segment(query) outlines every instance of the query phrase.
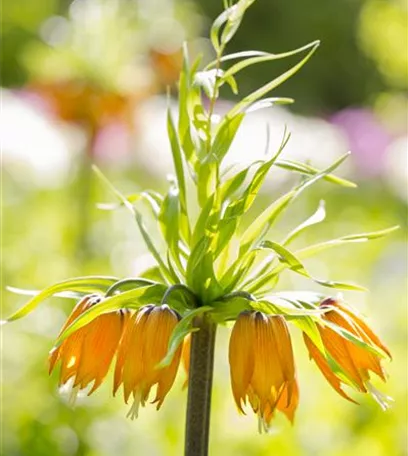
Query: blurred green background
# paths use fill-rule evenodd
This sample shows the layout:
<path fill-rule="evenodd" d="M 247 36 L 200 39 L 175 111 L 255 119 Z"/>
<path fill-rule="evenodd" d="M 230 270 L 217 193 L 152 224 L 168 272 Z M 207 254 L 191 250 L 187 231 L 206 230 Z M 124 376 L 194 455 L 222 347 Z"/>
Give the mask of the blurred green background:
<path fill-rule="evenodd" d="M 315 275 L 359 283 L 371 289 L 368 294 L 349 292 L 344 297 L 364 315 L 391 350 L 395 359 L 387 366 L 389 382 L 375 385 L 396 400 L 391 409 L 384 413 L 369 397 L 358 397 L 360 407 L 344 401 L 328 385 L 308 358 L 296 328 L 292 331 L 302 398 L 293 428 L 279 415 L 271 434 L 259 436 L 254 415 L 238 416 L 230 389 L 227 353 L 229 328 L 221 327 L 218 334 L 212 415 L 210 454 L 226 456 L 291 455 L 358 456 L 407 455 L 407 446 L 407 290 L 407 91 L 408 86 L 407 5 L 402 0 L 274 1 L 258 0 L 250 9 L 229 51 L 257 49 L 278 53 L 320 38 L 323 46 L 301 72 L 277 90 L 276 94 L 297 98 L 291 110 L 271 109 L 248 120 L 234 146 L 233 160 L 253 159 L 257 149 L 263 154 L 265 123 L 271 123 L 272 141 L 279 141 L 285 123 L 293 134 L 287 153 L 321 166 L 349 149 L 354 153 L 342 172 L 360 185 L 355 191 L 321 183 L 295 204 L 270 235 L 280 239 L 288 229 L 312 213 L 323 198 L 327 206 L 327 220 L 305 233 L 298 246 L 344 234 L 376 230 L 399 224 L 401 229 L 386 239 L 333 251 L 308 263 Z M 90 172 L 89 164 L 95 161 L 124 193 L 148 187 L 163 191 L 171 164 L 164 127 L 165 91 L 168 84 L 175 90 L 182 40 L 189 40 L 190 52 L 212 56 L 207 39 L 209 26 L 222 9 L 222 1 L 126 0 L 18 0 L 2 2 L 2 101 L 2 318 L 24 303 L 26 298 L 5 291 L 7 285 L 36 290 L 68 277 L 89 274 L 133 276 L 151 263 L 132 219 L 125 213 L 98 210 L 96 203 L 112 200 Z M 110 377 L 94 397 L 80 399 L 74 410 L 56 390 L 57 376 L 47 376 L 47 354 L 73 302 L 54 298 L 25 319 L 2 327 L 2 397 L 1 454 L 5 456 L 35 456 L 182 455 L 186 393 L 182 388 L 184 377 L 182 372 L 159 413 L 152 406 L 142 410 L 136 423 L 125 418 L 127 408 L 120 397 L 112 398 Z M 294 63 L 286 61 L 254 67 L 237 80 L 244 95 Z M 267 184 L 257 209 L 283 192 L 292 180 L 279 171 Z M 311 289 L 310 284 L 288 275 L 278 288 Z M 227 91 L 219 109 L 231 102 Z"/>

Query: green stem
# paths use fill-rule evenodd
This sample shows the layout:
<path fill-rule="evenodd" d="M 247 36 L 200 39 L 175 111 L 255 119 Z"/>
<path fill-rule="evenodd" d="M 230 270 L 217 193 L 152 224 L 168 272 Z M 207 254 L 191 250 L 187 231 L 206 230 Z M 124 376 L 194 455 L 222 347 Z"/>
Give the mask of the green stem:
<path fill-rule="evenodd" d="M 190 365 L 189 374 L 188 397 L 187 407 L 185 447 L 185 456 L 208 456 L 208 450 L 211 400 L 215 340 L 216 330 L 216 325 L 209 316 L 205 315 L 196 318 L 194 326 L 200 329 L 192 334 L 191 339 Z"/>

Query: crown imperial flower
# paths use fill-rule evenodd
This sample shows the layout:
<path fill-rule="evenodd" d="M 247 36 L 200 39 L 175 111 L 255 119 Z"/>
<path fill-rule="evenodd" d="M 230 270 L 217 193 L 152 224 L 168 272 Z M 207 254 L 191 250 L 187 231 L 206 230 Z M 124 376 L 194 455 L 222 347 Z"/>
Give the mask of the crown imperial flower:
<path fill-rule="evenodd" d="M 303 261 L 335 246 L 377 239 L 394 231 L 397 227 L 369 233 L 350 234 L 292 250 L 291 243 L 307 229 L 325 219 L 324 201 L 314 213 L 280 239 L 268 238 L 276 221 L 302 193 L 320 180 L 347 187 L 355 187 L 353 183 L 332 173 L 347 159 L 347 153 L 323 170 L 306 163 L 280 158 L 290 136 L 285 127 L 280 145 L 271 153 L 268 132 L 265 156 L 242 169 L 228 166 L 225 160 L 244 120 L 251 112 L 277 104 L 293 103 L 291 98 L 269 97 L 269 93 L 294 74 L 309 60 L 319 46 L 318 41 L 282 54 L 253 51 L 224 54 L 225 49 L 237 30 L 245 11 L 255 0 L 239 0 L 235 2 L 225 1 L 226 9 L 213 23 L 209 37 L 217 58 L 202 68 L 199 58 L 190 63 L 188 47 L 184 46 L 179 84 L 178 120 L 174 121 L 172 103 L 168 104 L 167 129 L 175 172 L 164 195 L 152 189 L 125 196 L 95 167 L 96 174 L 118 198 L 119 204 L 103 204 L 104 209 L 126 208 L 131 215 L 156 265 L 137 277 L 120 278 L 96 275 L 65 280 L 44 289 L 7 319 L 12 321 L 25 316 L 42 301 L 57 293 L 102 292 L 105 298 L 85 297 L 75 308 L 58 338 L 59 347 L 50 354 L 50 372 L 61 359 L 60 384 L 74 378 L 74 388 L 84 388 L 93 380 L 92 392 L 101 384 L 116 351 L 117 355 L 113 389 L 114 395 L 122 384 L 125 402 L 133 400 L 128 416 L 137 417 L 139 405 L 146 405 L 152 388 L 156 388 L 154 401 L 159 409 L 174 382 L 181 358 L 188 374 L 188 389 L 185 454 L 189 456 L 207 456 L 216 326 L 235 320 L 229 344 L 229 359 L 233 397 L 240 412 L 248 404 L 257 415 L 260 431 L 269 429 L 276 410 L 282 412 L 292 422 L 300 400 L 288 323 L 301 329 L 310 355 L 334 389 L 344 397 L 353 400 L 342 390 L 343 384 L 363 393 L 370 392 L 385 409 L 387 400 L 370 385 L 371 372 L 385 379 L 380 357 L 390 352 L 357 314 L 319 291 L 274 290 L 282 273 L 288 271 L 327 288 L 358 291 L 366 290 L 358 285 L 311 275 Z M 301 54 L 306 54 L 284 73 L 241 99 L 214 123 L 215 107 L 223 86 L 230 86 L 234 93 L 238 92 L 237 73 L 254 64 Z M 258 215 L 252 210 L 269 170 L 283 168 L 303 176 L 295 186 L 272 201 Z M 161 244 L 145 223 L 145 216 L 151 216 L 162 238 Z M 250 214 L 249 224 L 244 220 Z"/>
<path fill-rule="evenodd" d="M 132 419 L 137 418 L 139 405 L 145 405 L 152 387 L 157 384 L 156 396 L 152 403 L 157 403 L 157 410 L 161 406 L 175 379 L 181 356 L 181 345 L 177 350 L 170 365 L 166 367 L 157 367 L 167 353 L 170 337 L 180 318 L 178 314 L 166 305 L 157 306 L 149 305 L 143 307 L 130 318 L 125 328 L 123 338 L 119 347 L 114 377 L 114 395 L 123 383 L 125 403 L 128 403 L 129 397 L 133 394 L 133 404 L 128 414 Z"/>
<path fill-rule="evenodd" d="M 251 312 L 247 311 L 240 314 L 237 319 L 231 334 L 229 350 L 229 355 L 232 389 L 235 400 L 239 410 L 244 413 L 242 406 L 248 400 L 254 412 L 258 414 L 260 430 L 268 430 L 275 408 L 282 412 L 292 421 L 298 402 L 298 390 L 291 341 L 285 319 L 279 315 L 271 316 L 258 312 Z"/>
<path fill-rule="evenodd" d="M 64 340 L 60 346 L 52 350 L 49 355 L 49 373 L 51 374 L 57 362 L 61 361 L 61 367 L 59 379 L 59 386 L 63 385 L 73 378 L 71 400 L 74 401 L 78 391 L 86 388 L 90 383 L 94 382 L 88 394 L 93 393 L 101 384 L 107 374 L 122 335 L 123 327 L 130 312 L 122 311 L 110 312 L 99 316 Z M 68 318 L 61 330 L 60 334 L 78 317 L 93 306 L 102 300 L 98 295 L 89 295 L 80 300 Z"/>
<path fill-rule="evenodd" d="M 363 393 L 370 392 L 383 408 L 388 408 L 387 397 L 382 395 L 370 384 L 370 371 L 376 374 L 384 381 L 386 380 L 385 372 L 381 364 L 380 356 L 361 347 L 342 336 L 328 326 L 319 325 L 318 329 L 324 346 L 327 352 L 353 382 L 356 389 Z M 344 305 L 333 299 L 329 298 L 321 302 L 320 309 L 330 309 L 323 314 L 322 321 L 337 325 L 363 341 L 370 346 L 376 346 L 391 358 L 390 352 L 378 337 L 358 315 Z M 343 397 L 354 402 L 342 389 L 342 381 L 331 369 L 328 362 L 308 336 L 304 334 L 304 339 L 309 352 L 310 358 L 314 360 L 324 376 L 335 390 Z"/>

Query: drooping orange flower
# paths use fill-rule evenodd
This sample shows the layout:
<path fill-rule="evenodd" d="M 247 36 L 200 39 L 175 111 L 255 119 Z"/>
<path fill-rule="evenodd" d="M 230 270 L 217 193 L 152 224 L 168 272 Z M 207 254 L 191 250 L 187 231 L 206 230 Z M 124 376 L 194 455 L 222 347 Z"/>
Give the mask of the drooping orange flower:
<path fill-rule="evenodd" d="M 176 352 L 170 365 L 166 367 L 157 367 L 167 353 L 170 337 L 180 318 L 178 314 L 166 305 L 157 306 L 149 305 L 143 307 L 130 318 L 126 326 L 123 338 L 119 347 L 114 378 L 114 395 L 123 382 L 125 403 L 127 403 L 131 394 L 133 395 L 133 404 L 128 414 L 132 419 L 137 418 L 139 405 L 145 405 L 152 387 L 157 384 L 156 396 L 152 403 L 157 403 L 157 410 L 161 406 L 175 379 L 180 361 L 182 347 L 180 346 Z"/>
<path fill-rule="evenodd" d="M 376 373 L 384 382 L 386 379 L 385 372 L 381 364 L 381 358 L 377 355 L 346 339 L 327 326 L 319 326 L 320 335 L 326 351 L 354 383 L 356 388 L 363 393 L 370 392 L 383 408 L 387 408 L 387 397 L 380 394 L 370 383 L 370 371 Z M 362 319 L 351 310 L 333 299 L 329 298 L 320 303 L 320 308 L 331 308 L 322 316 L 323 320 L 333 323 L 361 339 L 369 345 L 374 346 L 382 350 L 391 358 L 390 352 L 387 348 Z M 314 360 L 325 377 L 334 389 L 343 397 L 355 403 L 342 389 L 342 381 L 331 369 L 326 359 L 308 336 L 304 334 L 304 339 L 309 352 L 310 358 Z"/>
<path fill-rule="evenodd" d="M 123 332 L 124 325 L 128 315 L 128 311 L 119 311 L 102 314 L 64 340 L 60 346 L 50 352 L 49 357 L 49 369 L 50 375 L 57 362 L 61 360 L 61 367 L 59 381 L 59 386 L 64 385 L 73 377 L 73 390 L 72 400 L 76 397 L 78 391 L 87 387 L 90 383 L 94 382 L 88 395 L 95 391 L 101 384 L 107 373 Z M 100 301 L 100 296 L 90 295 L 83 298 L 75 307 L 62 328 L 60 334 L 82 313 Z"/>
<path fill-rule="evenodd" d="M 293 421 L 299 398 L 291 341 L 287 326 L 284 318 L 278 315 L 272 316 L 257 312 L 244 311 L 239 315 L 233 328 L 230 339 L 229 356 L 231 379 L 233 395 L 239 410 L 244 413 L 242 406 L 248 400 L 254 412 L 258 415 L 260 431 L 268 429 L 276 409 L 284 413 L 290 421 Z"/>

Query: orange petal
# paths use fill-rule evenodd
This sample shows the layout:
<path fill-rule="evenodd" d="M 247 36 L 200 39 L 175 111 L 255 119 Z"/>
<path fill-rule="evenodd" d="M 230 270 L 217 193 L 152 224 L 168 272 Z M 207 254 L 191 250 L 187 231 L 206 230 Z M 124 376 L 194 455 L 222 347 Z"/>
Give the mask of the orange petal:
<path fill-rule="evenodd" d="M 349 349 L 355 345 L 351 343 L 331 329 L 326 327 L 319 327 L 320 334 L 324 345 L 328 352 L 341 367 L 355 382 L 359 387 L 361 391 L 366 392 L 366 389 L 364 385 L 364 380 L 353 359 L 352 354 Z M 330 311 L 325 314 L 324 318 L 333 323 L 355 334 L 355 332 L 350 324 L 335 311 Z"/>
<path fill-rule="evenodd" d="M 276 405 L 276 408 L 285 414 L 293 425 L 294 417 L 299 401 L 299 390 L 297 381 L 298 380 L 294 379 L 290 382 L 286 383 L 282 393 Z"/>
<path fill-rule="evenodd" d="M 311 359 L 315 361 L 318 367 L 326 379 L 335 390 L 344 398 L 356 404 L 356 402 L 351 398 L 342 390 L 341 386 L 341 382 L 339 378 L 334 374 L 326 360 L 318 349 L 307 335 L 303 333 L 304 341 L 309 353 Z"/>
<path fill-rule="evenodd" d="M 255 326 L 255 341 L 253 350 L 254 354 L 255 362 L 253 375 L 251 379 L 251 384 L 254 390 L 255 395 L 258 396 L 260 402 L 259 407 L 262 412 L 267 403 L 276 404 L 282 389 L 285 382 L 285 377 L 280 360 L 278 346 L 281 342 L 275 339 L 275 328 L 278 323 L 279 318 L 275 316 L 268 317 L 257 311 L 254 316 Z"/>
<path fill-rule="evenodd" d="M 235 323 L 231 333 L 229 347 L 229 360 L 232 391 L 237 406 L 241 413 L 244 413 L 241 402 L 245 403 L 245 397 L 249 383 L 253 374 L 254 366 L 254 321 L 249 312 L 244 312 L 240 314 Z"/>

